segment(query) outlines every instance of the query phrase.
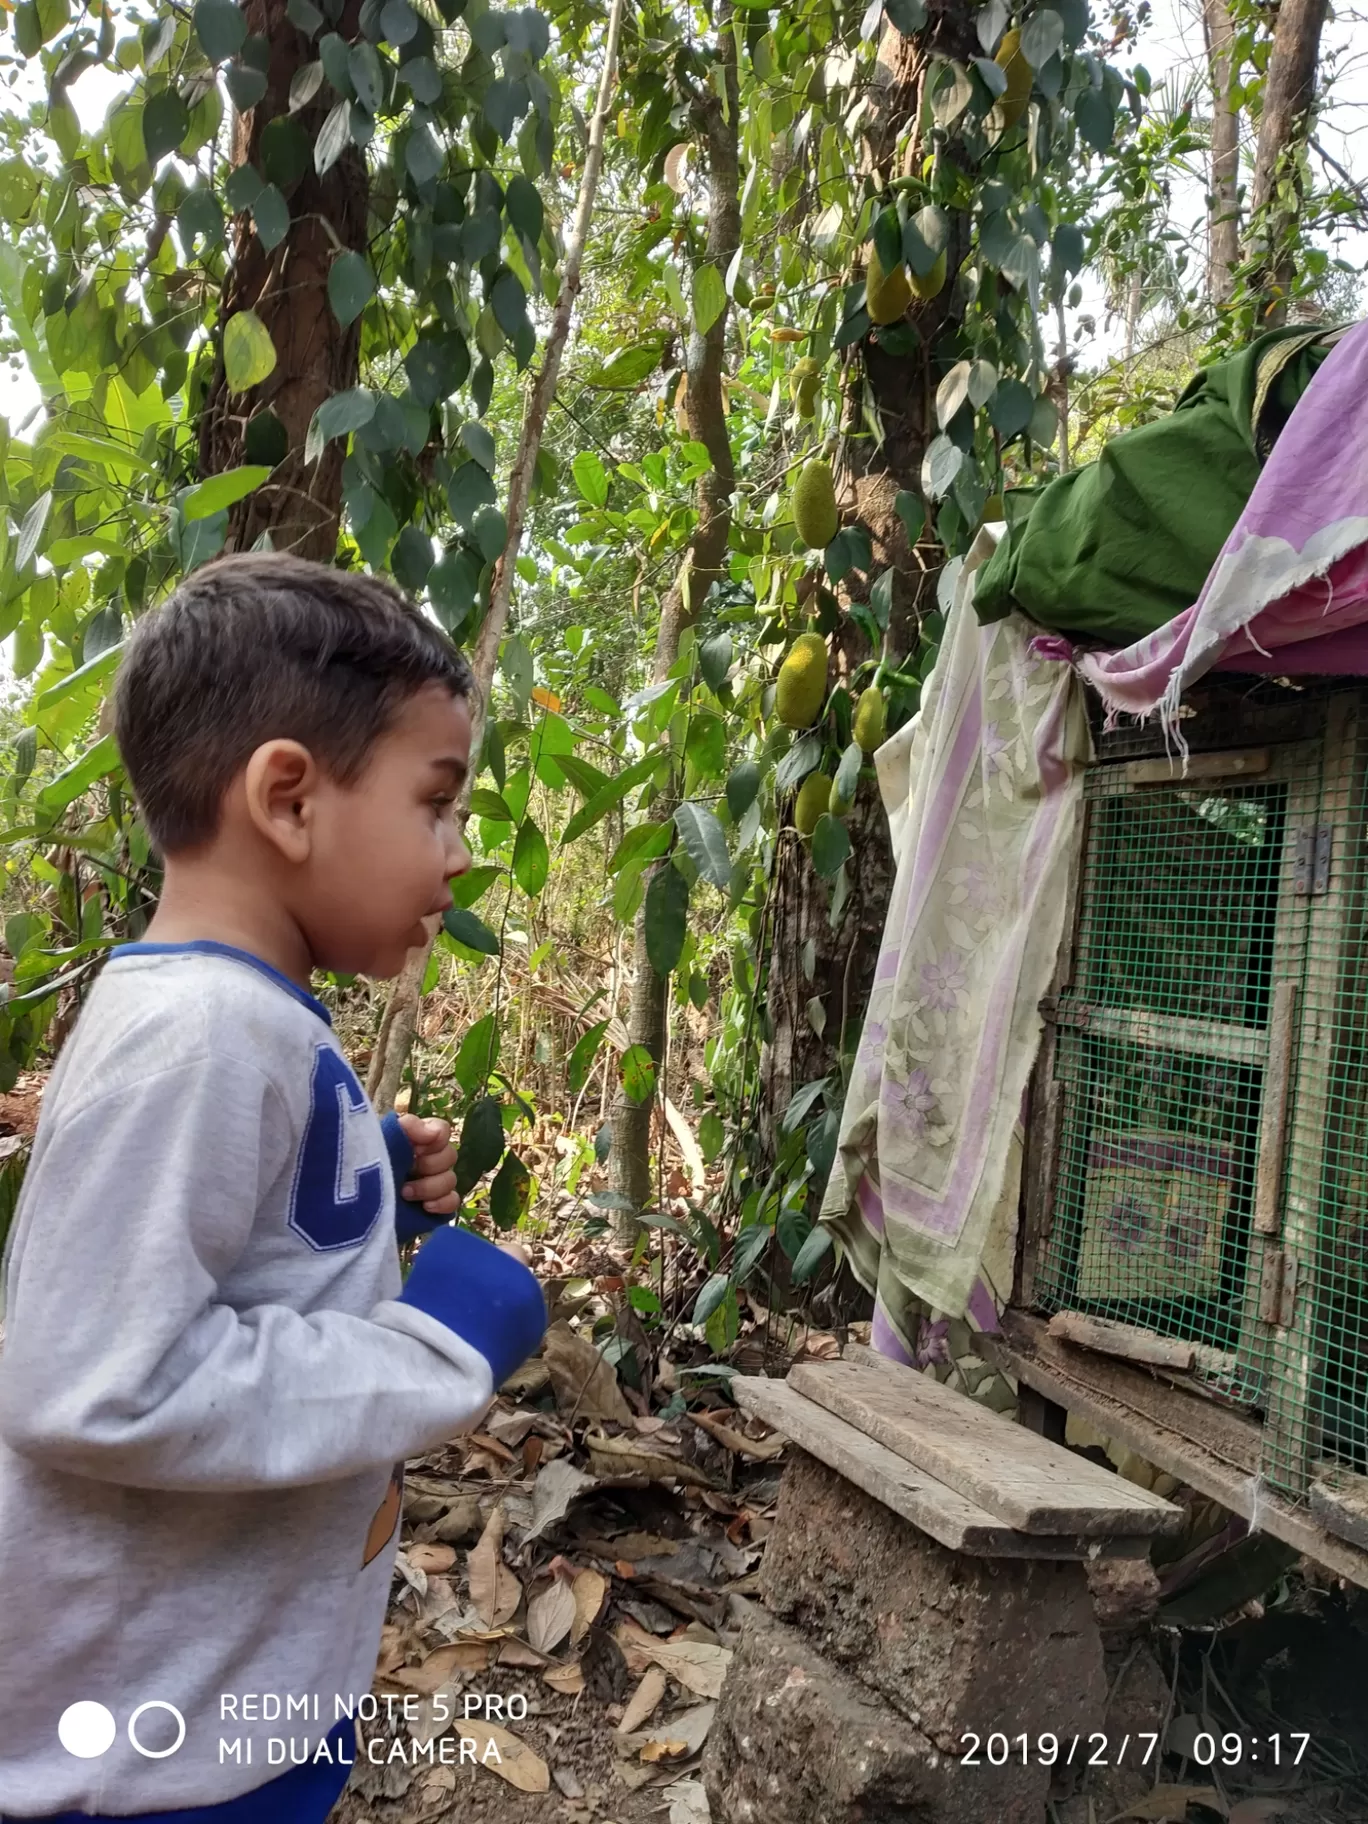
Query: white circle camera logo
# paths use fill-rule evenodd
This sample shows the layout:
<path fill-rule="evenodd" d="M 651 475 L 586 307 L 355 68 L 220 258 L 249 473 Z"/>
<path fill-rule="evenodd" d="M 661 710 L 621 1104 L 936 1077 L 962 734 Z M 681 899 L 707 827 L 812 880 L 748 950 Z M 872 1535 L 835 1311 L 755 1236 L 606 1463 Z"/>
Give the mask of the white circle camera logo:
<path fill-rule="evenodd" d="M 138 1705 L 129 1717 L 126 1732 L 130 1744 L 137 1753 L 148 1759 L 166 1758 L 178 1751 L 186 1737 L 186 1724 L 183 1715 L 175 1706 L 163 1700 L 148 1700 Z M 98 1701 L 82 1700 L 69 1706 L 62 1714 L 58 1723 L 59 1742 L 68 1752 L 78 1758 L 94 1760 L 109 1751 L 117 1736 L 117 1722 L 112 1712 Z M 140 1720 L 150 1712 L 164 1712 L 174 1719 L 177 1731 L 174 1741 L 167 1747 L 155 1748 L 145 1745 L 139 1738 L 137 1727 Z"/>

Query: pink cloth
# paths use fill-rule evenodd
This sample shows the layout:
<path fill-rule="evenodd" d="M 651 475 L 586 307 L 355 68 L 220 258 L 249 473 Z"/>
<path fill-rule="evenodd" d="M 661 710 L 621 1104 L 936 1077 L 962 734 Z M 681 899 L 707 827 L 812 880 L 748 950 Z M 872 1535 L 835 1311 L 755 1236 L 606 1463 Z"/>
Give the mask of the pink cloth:
<path fill-rule="evenodd" d="M 1330 352 L 1289 419 L 1196 603 L 1154 633 L 1121 650 L 1075 654 L 1078 671 L 1098 691 L 1110 712 L 1145 717 L 1157 710 L 1181 746 L 1177 710 L 1185 689 L 1212 668 L 1292 674 L 1368 673 L 1368 325 L 1367 321 L 1352 328 Z"/>

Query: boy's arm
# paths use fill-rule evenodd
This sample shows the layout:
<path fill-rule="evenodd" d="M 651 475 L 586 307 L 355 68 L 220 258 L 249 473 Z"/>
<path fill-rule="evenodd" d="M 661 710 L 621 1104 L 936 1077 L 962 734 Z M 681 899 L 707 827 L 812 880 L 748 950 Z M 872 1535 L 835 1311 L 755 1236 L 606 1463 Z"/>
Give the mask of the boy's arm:
<path fill-rule="evenodd" d="M 263 1074 L 239 1060 L 200 1052 L 88 1103 L 53 1132 L 30 1168 L 23 1233 L 10 1275 L 5 1346 L 0 1356 L 0 1433 L 13 1449 L 60 1470 L 147 1488 L 241 1490 L 330 1480 L 430 1449 L 480 1413 L 505 1375 L 535 1347 L 546 1324 L 541 1291 L 526 1268 L 465 1231 L 444 1230 L 425 1244 L 402 1295 L 360 1315 L 307 1307 L 312 1252 L 308 1240 L 283 1226 L 273 1241 L 272 1272 L 290 1272 L 289 1252 L 298 1254 L 302 1310 L 276 1303 L 223 1300 L 220 1289 L 244 1254 L 263 1197 L 293 1155 L 293 1140 L 278 1093 Z"/>

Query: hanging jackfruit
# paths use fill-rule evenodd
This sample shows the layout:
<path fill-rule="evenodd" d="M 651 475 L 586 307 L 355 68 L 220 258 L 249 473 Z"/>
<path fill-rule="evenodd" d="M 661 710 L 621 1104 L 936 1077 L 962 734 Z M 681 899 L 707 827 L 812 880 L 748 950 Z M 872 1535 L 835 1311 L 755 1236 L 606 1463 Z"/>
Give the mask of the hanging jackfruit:
<path fill-rule="evenodd" d="M 871 246 L 866 272 L 866 308 L 871 322 L 878 326 L 885 326 L 898 320 L 904 315 L 911 301 L 912 291 L 905 268 L 901 263 L 890 273 L 884 272 L 875 246 Z"/>
<path fill-rule="evenodd" d="M 910 283 L 913 294 L 921 301 L 929 301 L 938 295 L 945 285 L 947 274 L 947 256 L 944 249 L 938 255 L 930 270 L 924 275 L 912 274 Z"/>
<path fill-rule="evenodd" d="M 820 714 L 825 699 L 828 658 L 825 642 L 818 634 L 810 632 L 801 635 L 794 641 L 781 666 L 777 679 L 775 705 L 780 720 L 791 729 L 804 729 L 812 726 Z"/>
<path fill-rule="evenodd" d="M 1004 36 L 994 60 L 1005 73 L 1007 80 L 1006 90 L 996 101 L 995 108 L 1007 128 L 1016 126 L 1026 111 L 1033 84 L 1034 71 L 1020 51 L 1021 32 L 1013 27 Z"/>
<path fill-rule="evenodd" d="M 875 686 L 870 685 L 862 692 L 857 705 L 852 725 L 852 735 L 865 754 L 873 754 L 886 738 L 886 708 L 882 692 Z"/>
<path fill-rule="evenodd" d="M 794 816 L 795 826 L 802 837 L 810 837 L 822 815 L 827 812 L 833 781 L 829 776 L 819 771 L 815 771 L 807 776 L 800 787 L 795 803 Z"/>
<path fill-rule="evenodd" d="M 790 395 L 799 418 L 810 419 L 814 414 L 816 396 L 820 380 L 820 364 L 812 357 L 802 357 L 795 363 L 790 380 Z"/>
<path fill-rule="evenodd" d="M 839 530 L 839 519 L 830 464 L 822 460 L 812 460 L 803 467 L 792 490 L 792 509 L 794 523 L 799 536 L 808 548 L 824 550 Z"/>

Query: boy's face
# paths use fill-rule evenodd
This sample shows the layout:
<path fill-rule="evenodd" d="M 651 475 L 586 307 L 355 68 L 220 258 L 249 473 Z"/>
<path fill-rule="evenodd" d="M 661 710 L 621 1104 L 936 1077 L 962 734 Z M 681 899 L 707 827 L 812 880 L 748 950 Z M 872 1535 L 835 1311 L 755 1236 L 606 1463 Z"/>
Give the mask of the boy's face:
<path fill-rule="evenodd" d="M 317 964 L 341 973 L 387 978 L 401 970 L 409 950 L 424 943 L 451 902 L 450 881 L 470 868 L 471 856 L 454 822 L 455 801 L 468 769 L 472 725 L 467 703 L 436 683 L 423 686 L 406 702 L 392 729 L 377 742 L 361 776 L 348 787 L 324 780 L 317 799 L 309 864 L 308 905 L 298 917 Z"/>

